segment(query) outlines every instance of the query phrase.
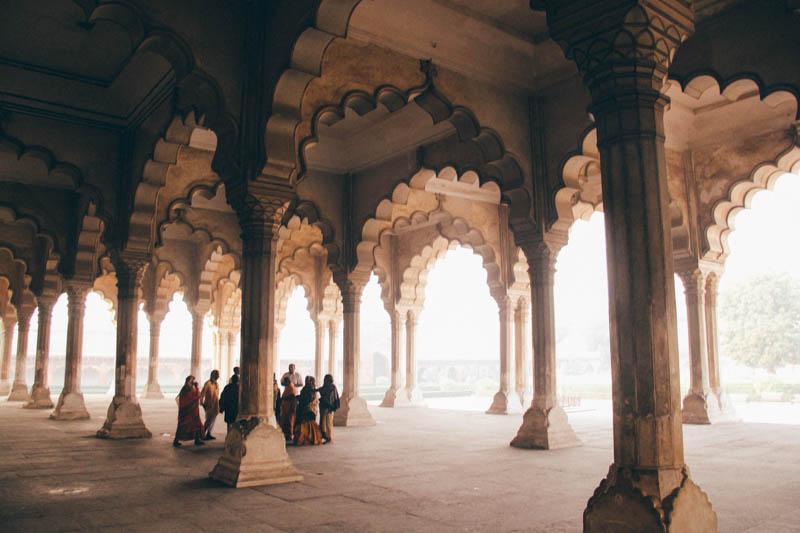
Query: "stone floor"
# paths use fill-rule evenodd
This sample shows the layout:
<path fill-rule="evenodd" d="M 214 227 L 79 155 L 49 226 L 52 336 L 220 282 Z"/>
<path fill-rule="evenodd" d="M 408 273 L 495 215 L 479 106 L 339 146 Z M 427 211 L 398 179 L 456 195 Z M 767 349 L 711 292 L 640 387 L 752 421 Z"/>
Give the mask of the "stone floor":
<path fill-rule="evenodd" d="M 288 531 L 312 528 L 316 531 L 579 531 L 584 505 L 611 462 L 610 416 L 604 409 L 570 414 L 584 447 L 548 452 L 513 449 L 507 445 L 519 424 L 519 417 L 423 409 L 372 409 L 379 425 L 371 428 L 337 429 L 337 443 L 332 446 L 290 449 L 290 456 L 306 476 L 301 484 L 234 490 L 217 485 L 205 477 L 220 454 L 222 439 L 200 449 L 190 445 L 176 451 L 170 445 L 175 413 L 174 400 L 142 401 L 146 422 L 154 436 L 151 440 L 116 442 L 98 440 L 91 435 L 101 425 L 108 397 L 93 397 L 88 401 L 93 420 L 81 422 L 58 422 L 47 420 L 47 411 L 31 411 L 0 401 L 0 531 L 51 531 L 111 529 L 129 531 Z M 740 423 L 710 427 L 685 427 L 686 454 L 694 479 L 709 495 L 719 517 L 720 531 L 800 531 L 800 426 Z"/>

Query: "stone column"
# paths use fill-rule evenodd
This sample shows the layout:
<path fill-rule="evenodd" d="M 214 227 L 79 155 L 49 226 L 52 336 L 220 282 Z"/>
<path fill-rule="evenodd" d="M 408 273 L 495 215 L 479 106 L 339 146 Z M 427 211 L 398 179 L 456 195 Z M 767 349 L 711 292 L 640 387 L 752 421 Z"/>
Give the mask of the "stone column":
<path fill-rule="evenodd" d="M 143 396 L 146 399 L 163 399 L 164 397 L 158 379 L 158 369 L 160 330 L 163 318 L 151 316 L 148 317 L 150 326 L 149 330 L 150 336 L 148 364 L 148 379 Z"/>
<path fill-rule="evenodd" d="M 511 386 L 513 369 L 514 347 L 514 307 L 508 294 L 498 298 L 499 322 L 500 332 L 499 339 L 500 347 L 499 351 L 500 361 L 500 376 L 499 390 L 494 396 L 492 403 L 486 414 L 509 414 L 509 397 L 511 393 Z"/>
<path fill-rule="evenodd" d="M 84 398 L 81 389 L 81 372 L 84 324 L 85 303 L 86 297 L 90 288 L 89 284 L 71 282 L 67 284 L 68 307 L 68 317 L 65 362 L 65 370 L 64 387 L 59 397 L 55 410 L 50 414 L 50 418 L 56 420 L 69 420 L 88 419 L 90 416 L 85 406 Z"/>
<path fill-rule="evenodd" d="M 360 351 L 360 307 L 363 284 L 357 284 L 350 279 L 346 279 L 340 283 L 343 302 L 344 338 L 344 358 L 341 401 L 341 408 L 335 412 L 334 422 L 335 426 L 369 426 L 375 424 L 365 401 L 359 395 L 359 388 L 358 384 Z"/>
<path fill-rule="evenodd" d="M 32 313 L 32 308 L 29 309 L 20 305 L 21 312 L 18 308 L 17 339 L 17 348 L 15 376 L 11 391 L 7 401 L 17 401 L 28 402 L 30 397 L 26 383 L 26 370 L 28 339 L 30 320 Z"/>
<path fill-rule="evenodd" d="M 218 351 L 218 333 L 217 329 L 212 326 L 211 339 L 212 337 L 212 361 L 211 368 L 212 370 L 216 369 L 220 371 L 220 375 L 223 376 L 221 369 L 221 362 L 220 355 Z"/>
<path fill-rule="evenodd" d="M 332 320 L 328 322 L 328 373 L 332 375 L 335 379 L 336 373 L 336 349 L 338 341 L 338 324 Z"/>
<path fill-rule="evenodd" d="M 711 273 L 707 278 L 705 286 L 705 307 L 703 312 L 706 328 L 706 342 L 710 396 L 716 403 L 717 421 L 737 421 L 738 417 L 734 406 L 729 397 L 723 392 L 721 387 L 718 345 L 717 312 L 717 291 L 719 281 L 722 271 L 720 266 L 717 271 Z"/>
<path fill-rule="evenodd" d="M 682 0 L 631 0 L 613 4 L 583 1 L 547 0 L 547 18 L 551 37 L 565 49 L 567 57 L 575 61 L 591 96 L 590 110 L 596 122 L 600 157 L 607 246 L 614 438 L 614 460 L 606 477 L 589 500 L 584 515 L 584 531 L 717 531 L 717 519 L 706 495 L 692 482 L 684 460 L 680 402 L 675 301 L 665 156 L 663 112 L 669 101 L 661 92 L 671 59 L 680 43 L 694 30 L 692 6 Z"/>
<path fill-rule="evenodd" d="M 103 426 L 97 433 L 98 438 L 116 439 L 139 438 L 150 438 L 151 434 L 144 424 L 141 408 L 136 395 L 136 374 L 138 311 L 138 291 L 144 266 L 147 260 L 143 256 L 134 258 L 117 258 L 115 262 L 115 270 L 117 281 L 117 321 L 115 376 L 115 385 L 114 396 L 107 412 L 107 416 Z"/>
<path fill-rule="evenodd" d="M 522 408 L 526 409 L 530 407 L 532 402 L 533 394 L 530 369 L 530 355 L 529 346 L 530 338 L 528 330 L 528 325 L 530 314 L 530 305 L 526 299 L 521 298 L 515 313 L 515 379 L 516 391 Z"/>
<path fill-rule="evenodd" d="M 556 254 L 547 243 L 541 241 L 524 244 L 522 248 L 527 257 L 529 265 L 529 274 L 533 307 L 533 402 L 524 414 L 523 421 L 516 437 L 512 440 L 511 445 L 522 448 L 545 449 L 556 449 L 580 445 L 580 441 L 575 434 L 569 423 L 566 413 L 558 403 L 556 377 L 556 345 L 554 301 L 554 283 Z"/>
<path fill-rule="evenodd" d="M 231 330 L 227 331 L 226 349 L 227 367 L 230 375 L 234 374 L 233 373 L 233 368 L 238 365 L 236 358 L 236 349 L 235 351 L 236 336 L 235 332 Z M 273 367 L 273 371 L 275 371 L 275 367 Z"/>
<path fill-rule="evenodd" d="M 716 406 L 709 399 L 708 368 L 705 311 L 705 285 L 706 277 L 700 268 L 691 268 L 678 273 L 683 283 L 686 302 L 688 329 L 690 368 L 690 388 L 683 400 L 682 417 L 683 423 L 694 424 L 709 424 L 715 416 Z"/>
<path fill-rule="evenodd" d="M 284 210 L 284 202 L 250 198 L 239 205 L 243 247 L 241 286 L 242 290 L 239 417 L 227 432 L 224 452 L 211 472 L 210 477 L 231 486 L 244 487 L 299 481 L 303 478 L 292 464 L 286 451 L 284 437 L 275 420 L 273 406 L 273 361 L 275 326 L 275 266 L 278 231 Z"/>
<path fill-rule="evenodd" d="M 200 311 L 192 310 L 192 327 L 191 350 L 191 359 L 190 374 L 194 376 L 198 382 L 203 383 L 205 377 L 201 375 L 202 370 L 201 366 L 202 354 L 203 315 Z"/>
<path fill-rule="evenodd" d="M 6 317 L 3 322 L 4 328 L 2 360 L 0 363 L 0 395 L 8 395 L 11 390 L 10 368 L 11 360 L 11 351 L 13 340 L 14 330 L 16 326 L 16 319 Z"/>
<path fill-rule="evenodd" d="M 31 399 L 24 407 L 30 409 L 52 409 L 54 405 L 51 398 L 48 384 L 49 350 L 52 314 L 52 309 L 57 299 L 50 296 L 42 296 L 37 299 L 39 312 L 36 351 L 34 381 L 31 391 Z"/>
<path fill-rule="evenodd" d="M 315 332 L 315 353 L 314 376 L 318 387 L 322 386 L 322 382 L 324 375 L 324 353 L 325 331 L 325 321 L 318 319 L 314 320 Z"/>
<path fill-rule="evenodd" d="M 405 322 L 406 343 L 405 384 L 401 392 L 398 396 L 400 402 L 405 406 L 425 406 L 424 397 L 421 390 L 418 385 L 416 358 L 416 329 L 418 314 L 414 309 L 408 311 Z"/>
<path fill-rule="evenodd" d="M 395 407 L 398 403 L 398 395 L 403 387 L 401 362 L 403 355 L 403 348 L 405 324 L 405 314 L 395 309 L 390 314 L 391 342 L 391 374 L 390 387 L 386 392 L 380 407 Z"/>

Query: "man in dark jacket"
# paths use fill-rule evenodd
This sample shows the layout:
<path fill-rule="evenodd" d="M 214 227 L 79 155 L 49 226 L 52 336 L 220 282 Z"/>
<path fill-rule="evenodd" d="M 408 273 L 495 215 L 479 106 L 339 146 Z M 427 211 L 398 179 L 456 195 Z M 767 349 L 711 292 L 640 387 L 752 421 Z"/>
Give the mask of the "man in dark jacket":
<path fill-rule="evenodd" d="M 228 426 L 228 431 L 238 416 L 239 390 L 239 376 L 234 374 L 231 379 L 230 383 L 225 386 L 220 398 L 220 412 L 224 414 L 224 419 Z"/>

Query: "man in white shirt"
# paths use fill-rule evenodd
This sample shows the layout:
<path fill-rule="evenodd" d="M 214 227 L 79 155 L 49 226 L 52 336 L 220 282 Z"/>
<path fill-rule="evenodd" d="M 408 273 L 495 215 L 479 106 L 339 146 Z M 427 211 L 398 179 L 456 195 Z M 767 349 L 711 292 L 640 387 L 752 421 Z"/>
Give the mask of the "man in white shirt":
<path fill-rule="evenodd" d="M 290 364 L 288 368 L 288 372 L 283 374 L 280 383 L 283 385 L 288 378 L 297 388 L 298 394 L 303 385 L 303 380 L 301 375 L 296 370 L 295 364 Z"/>

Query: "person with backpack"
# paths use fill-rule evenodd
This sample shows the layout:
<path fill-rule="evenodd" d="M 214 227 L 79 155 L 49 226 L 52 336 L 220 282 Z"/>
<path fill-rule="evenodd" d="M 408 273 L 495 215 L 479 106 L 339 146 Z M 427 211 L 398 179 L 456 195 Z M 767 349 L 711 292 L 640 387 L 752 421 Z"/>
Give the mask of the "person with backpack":
<path fill-rule="evenodd" d="M 235 374 L 231 377 L 230 383 L 224 387 L 219 403 L 220 412 L 224 414 L 224 419 L 228 426 L 229 431 L 232 424 L 235 422 L 238 415 L 239 391 L 239 376 Z"/>
<path fill-rule="evenodd" d="M 332 375 L 326 374 L 324 378 L 323 386 L 318 389 L 320 396 L 319 402 L 320 422 L 320 427 L 323 437 L 323 444 L 332 443 L 333 439 L 334 413 L 340 406 L 340 398 L 337 388 L 334 383 Z"/>

